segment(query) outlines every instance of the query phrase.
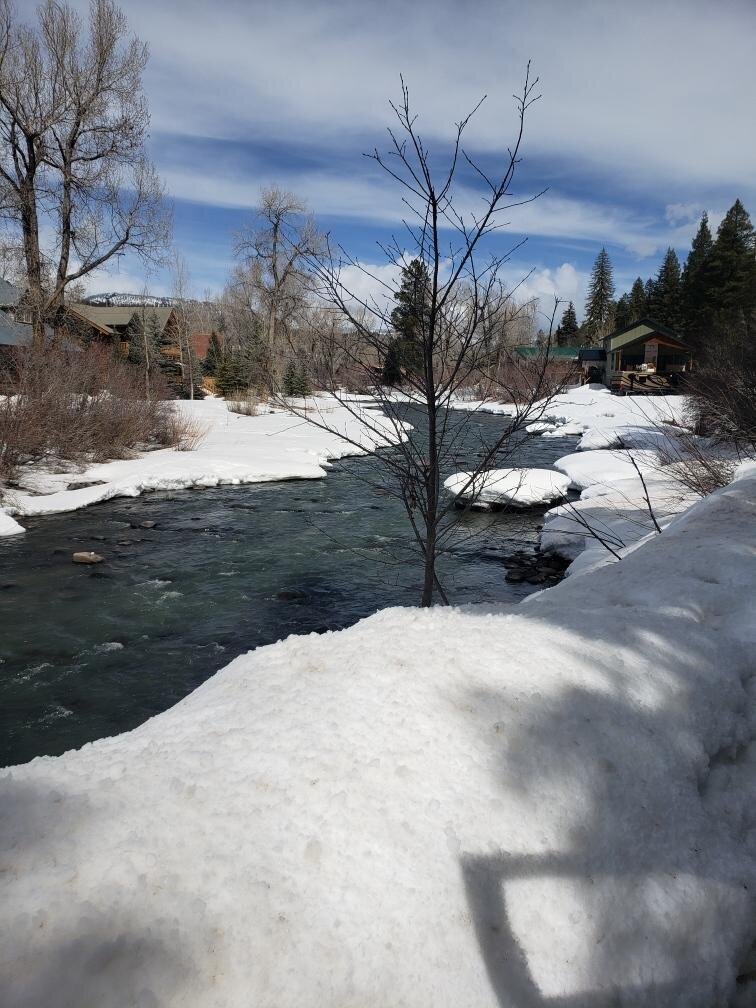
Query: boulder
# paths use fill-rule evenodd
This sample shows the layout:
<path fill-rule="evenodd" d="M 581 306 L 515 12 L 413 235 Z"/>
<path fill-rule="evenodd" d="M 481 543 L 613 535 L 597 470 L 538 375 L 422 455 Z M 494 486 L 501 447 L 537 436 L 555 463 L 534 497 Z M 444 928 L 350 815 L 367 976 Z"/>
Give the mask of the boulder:
<path fill-rule="evenodd" d="M 72 557 L 73 563 L 88 564 L 96 564 L 103 561 L 104 557 L 92 551 L 82 551 L 73 553 Z"/>

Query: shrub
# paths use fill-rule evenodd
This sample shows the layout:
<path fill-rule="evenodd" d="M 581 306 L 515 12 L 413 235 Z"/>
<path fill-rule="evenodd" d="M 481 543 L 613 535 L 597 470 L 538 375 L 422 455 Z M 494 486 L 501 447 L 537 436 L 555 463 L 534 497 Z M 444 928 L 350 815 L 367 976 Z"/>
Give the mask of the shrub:
<path fill-rule="evenodd" d="M 142 377 L 126 361 L 114 357 L 110 348 L 93 345 L 85 349 L 46 345 L 22 349 L 6 360 L 0 370 L 0 388 L 6 395 L 0 402 L 0 483 L 9 481 L 19 466 L 31 463 L 59 464 L 66 463 L 84 464 L 128 457 L 138 450 L 177 445 L 185 435 L 188 421 L 162 398 L 164 388 L 155 388 L 146 396 Z"/>

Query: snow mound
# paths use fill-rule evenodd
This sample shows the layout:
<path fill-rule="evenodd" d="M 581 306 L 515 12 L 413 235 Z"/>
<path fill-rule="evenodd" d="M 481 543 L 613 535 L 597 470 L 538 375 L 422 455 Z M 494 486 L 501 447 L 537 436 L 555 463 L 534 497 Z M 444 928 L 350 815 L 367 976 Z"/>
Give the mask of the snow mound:
<path fill-rule="evenodd" d="M 756 645 L 756 477 L 752 474 L 698 504 L 619 564 L 564 583 L 498 615 L 449 609 L 384 611 L 344 632 L 292 638 L 240 657 L 171 710 L 124 735 L 55 758 L 42 758 L 0 774 L 0 1003 L 28 1008 L 131 1008 L 359 1007 L 364 1008 L 545 1008 L 549 1007 L 706 1008 L 730 1003 L 755 930 L 756 836 L 753 743 L 753 650 Z M 755 993 L 741 983 L 740 1004 Z"/>
<path fill-rule="evenodd" d="M 504 468 L 486 471 L 475 476 L 469 472 L 457 472 L 445 480 L 444 485 L 449 492 L 464 501 L 473 501 L 479 506 L 489 506 L 493 504 L 505 504 L 521 507 L 529 507 L 562 499 L 566 496 L 571 482 L 564 474 L 552 470 L 533 468 Z"/>
<path fill-rule="evenodd" d="M 10 536 L 22 533 L 26 530 L 4 510 L 0 507 L 0 537 L 6 536 Z"/>
<path fill-rule="evenodd" d="M 639 470 L 643 474 L 659 469 L 658 457 L 654 451 L 635 451 L 631 453 L 621 450 L 593 450 L 595 451 L 573 453 L 563 456 L 554 463 L 555 468 L 567 476 L 573 489 L 582 489 L 596 485 L 611 487 L 616 481 L 631 478 L 637 478 Z"/>

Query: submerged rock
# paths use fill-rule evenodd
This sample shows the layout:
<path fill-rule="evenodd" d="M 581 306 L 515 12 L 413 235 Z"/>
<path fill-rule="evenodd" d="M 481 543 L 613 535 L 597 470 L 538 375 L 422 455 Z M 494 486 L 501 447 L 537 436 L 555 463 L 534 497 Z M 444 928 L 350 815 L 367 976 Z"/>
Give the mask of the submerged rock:
<path fill-rule="evenodd" d="M 92 551 L 82 551 L 73 553 L 72 560 L 74 563 L 87 564 L 96 564 L 104 561 L 104 557 Z"/>

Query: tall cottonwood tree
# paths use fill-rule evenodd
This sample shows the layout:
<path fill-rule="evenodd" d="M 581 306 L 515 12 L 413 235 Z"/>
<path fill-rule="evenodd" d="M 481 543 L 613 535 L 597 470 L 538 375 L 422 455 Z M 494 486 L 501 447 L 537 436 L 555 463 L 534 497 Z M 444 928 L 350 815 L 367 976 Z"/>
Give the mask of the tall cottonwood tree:
<path fill-rule="evenodd" d="M 295 346 L 297 323 L 311 301 L 311 276 L 306 266 L 307 260 L 317 254 L 322 244 L 314 219 L 307 211 L 306 206 L 296 195 L 272 185 L 261 192 L 260 202 L 251 224 L 243 229 L 237 237 L 236 251 L 241 260 L 233 281 L 238 293 L 259 314 L 264 342 L 268 382 L 273 390 L 280 382 L 286 359 L 298 350 Z"/>
<path fill-rule="evenodd" d="M 165 208 L 163 188 L 145 151 L 149 116 L 141 79 L 148 57 L 147 46 L 128 35 L 125 14 L 110 0 L 92 0 L 86 26 L 71 5 L 47 0 L 39 7 L 36 24 L 18 22 L 8 0 L 0 0 L 0 173 L 2 210 L 23 249 L 28 296 L 37 338 L 41 338 L 45 320 L 54 317 L 68 286 L 127 250 L 150 262 L 160 258 L 170 231 L 170 218 Z M 53 235 L 52 243 L 43 242 L 42 234 L 49 229 Z"/>

